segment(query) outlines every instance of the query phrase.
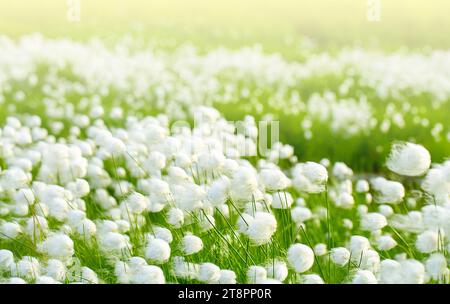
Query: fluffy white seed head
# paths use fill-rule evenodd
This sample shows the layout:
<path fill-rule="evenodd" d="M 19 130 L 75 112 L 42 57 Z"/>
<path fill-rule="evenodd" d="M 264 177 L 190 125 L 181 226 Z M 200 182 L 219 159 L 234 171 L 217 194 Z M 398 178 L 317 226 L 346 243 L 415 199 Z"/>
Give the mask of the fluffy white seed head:
<path fill-rule="evenodd" d="M 74 253 L 74 244 L 71 238 L 64 234 L 56 234 L 48 237 L 42 244 L 42 250 L 46 253 L 52 258 L 69 259 Z"/>
<path fill-rule="evenodd" d="M 220 277 L 218 283 L 221 284 L 236 284 L 237 280 L 235 272 L 231 270 L 222 270 L 224 269 L 220 270 Z"/>
<path fill-rule="evenodd" d="M 169 244 L 165 241 L 164 240 L 155 238 L 149 241 L 145 250 L 145 257 L 152 261 L 153 262 L 158 264 L 162 264 L 168 261 L 170 257 L 171 250 Z"/>
<path fill-rule="evenodd" d="M 444 255 L 440 253 L 435 253 L 431 255 L 430 255 L 426 261 L 425 264 L 426 273 L 434 280 L 437 281 L 442 280 L 447 273 L 448 275 L 447 261 Z"/>
<path fill-rule="evenodd" d="M 391 152 L 386 163 L 388 168 L 392 171 L 398 174 L 406 176 L 419 176 L 424 174 L 429 169 L 431 162 L 431 158 L 430 154 L 427 149 L 420 145 L 407 142 L 403 143 L 397 143 L 392 146 Z"/>
<path fill-rule="evenodd" d="M 361 218 L 361 228 L 362 230 L 371 231 L 376 231 L 381 229 L 386 226 L 387 226 L 387 221 L 385 216 L 379 213 L 372 212 L 374 213 L 367 213 L 362 215 Z"/>
<path fill-rule="evenodd" d="M 405 195 L 405 188 L 401 183 L 393 181 L 389 181 L 382 177 L 377 177 L 371 181 L 373 189 L 377 192 L 376 200 L 380 203 L 385 204 L 383 203 L 390 204 L 396 204 L 400 203 L 403 199 Z"/>
<path fill-rule="evenodd" d="M 313 250 L 309 247 L 303 244 L 298 243 L 290 246 L 288 251 L 287 256 L 288 261 L 291 266 L 296 272 L 301 273 L 308 271 L 312 267 L 314 263 L 314 254 Z"/>
<path fill-rule="evenodd" d="M 196 253 L 203 249 L 203 244 L 202 240 L 198 236 L 192 235 L 185 235 L 182 240 L 181 243 L 181 248 L 184 254 L 187 255 L 195 254 Z"/>
<path fill-rule="evenodd" d="M 290 185 L 290 181 L 282 171 L 278 169 L 264 169 L 259 173 L 259 177 L 262 183 L 268 191 L 278 191 L 286 189 Z"/>
<path fill-rule="evenodd" d="M 144 266 L 134 268 L 131 274 L 130 281 L 130 283 L 135 284 L 164 284 L 165 282 L 165 278 L 162 269 L 157 266 L 151 265 L 142 265 Z"/>
<path fill-rule="evenodd" d="M 396 247 L 397 246 L 397 242 L 389 235 L 385 235 L 378 237 L 376 240 L 376 245 L 379 250 L 387 251 L 392 249 Z"/>
<path fill-rule="evenodd" d="M 303 284 L 324 284 L 324 280 L 319 275 L 315 274 L 308 274 L 306 275 L 302 275 L 300 278 L 300 282 Z"/>
<path fill-rule="evenodd" d="M 183 226 L 184 222 L 184 214 L 182 210 L 177 208 L 170 208 L 167 214 L 167 221 L 168 223 L 176 228 L 179 228 Z"/>
<path fill-rule="evenodd" d="M 276 209 L 289 209 L 293 203 L 293 199 L 292 195 L 288 192 L 282 191 L 284 192 L 277 192 L 273 193 L 272 198 L 272 207 Z"/>
<path fill-rule="evenodd" d="M 251 265 L 247 271 L 247 282 L 253 284 L 257 284 L 262 282 L 267 279 L 267 272 L 265 268 L 260 266 L 253 265 L 252 267 Z"/>
<path fill-rule="evenodd" d="M 44 269 L 44 271 L 45 275 L 53 278 L 54 280 L 62 282 L 66 277 L 66 272 L 67 270 L 65 264 L 61 261 L 57 259 L 49 259 Z"/>
<path fill-rule="evenodd" d="M 423 284 L 425 280 L 425 268 L 423 264 L 416 260 L 410 259 L 409 260 L 405 260 L 400 262 L 402 271 L 403 282 L 401 283 L 408 284 Z"/>
<path fill-rule="evenodd" d="M 349 262 L 350 256 L 350 252 L 347 248 L 343 247 L 336 247 L 331 250 L 331 258 L 333 262 L 339 266 L 344 266 Z"/>
<path fill-rule="evenodd" d="M 288 274 L 288 268 L 285 262 L 278 260 L 274 260 L 276 261 L 271 261 L 266 267 L 267 275 L 268 277 L 273 278 L 281 282 L 285 280 L 287 278 Z"/>
<path fill-rule="evenodd" d="M 374 274 L 370 271 L 366 270 L 358 270 L 355 275 L 352 282 L 354 284 L 376 284 L 378 283 L 376 278 Z"/>
<path fill-rule="evenodd" d="M 425 253 L 430 253 L 438 250 L 439 242 L 439 234 L 436 232 L 428 230 L 418 235 L 415 243 L 416 247 L 420 252 Z"/>
<path fill-rule="evenodd" d="M 254 218 L 249 225 L 246 233 L 252 242 L 254 244 L 259 246 L 268 243 L 271 239 L 277 228 L 277 222 L 275 218 L 271 213 L 263 212 L 257 212 Z"/>
<path fill-rule="evenodd" d="M 219 281 L 221 274 L 220 268 L 216 265 L 212 263 L 204 263 L 200 265 L 199 270 L 198 277 L 199 281 L 206 283 L 216 283 Z"/>
<path fill-rule="evenodd" d="M 22 231 L 22 229 L 20 225 L 14 222 L 5 222 L 0 225 L 0 239 L 15 239 Z"/>
<path fill-rule="evenodd" d="M 307 162 L 295 166 L 292 172 L 293 178 L 292 184 L 296 189 L 297 191 L 311 193 L 319 193 L 324 191 L 328 178 L 328 173 L 326 169 L 323 165 L 317 163 L 311 162 Z"/>
<path fill-rule="evenodd" d="M 14 256 L 12 252 L 8 250 L 4 249 L 0 249 L 0 271 L 6 271 L 10 269 L 14 264 Z"/>
<path fill-rule="evenodd" d="M 309 208 L 300 206 L 298 206 L 291 209 L 291 215 L 292 219 L 295 223 L 300 224 L 312 218 L 313 216 L 313 214 Z"/>

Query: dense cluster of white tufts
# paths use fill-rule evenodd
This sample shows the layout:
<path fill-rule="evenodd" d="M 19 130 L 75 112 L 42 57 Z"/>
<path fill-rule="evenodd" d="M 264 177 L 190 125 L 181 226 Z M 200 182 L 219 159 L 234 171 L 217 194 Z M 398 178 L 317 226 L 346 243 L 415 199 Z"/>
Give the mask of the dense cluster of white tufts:
<path fill-rule="evenodd" d="M 450 161 L 439 159 L 433 164 L 428 150 L 421 145 L 408 142 L 398 142 L 393 145 L 384 167 L 374 174 L 351 169 L 346 163 L 315 156 L 311 162 L 291 145 L 276 141 L 264 152 L 259 145 L 260 131 L 255 117 L 246 114 L 239 126 L 225 119 L 213 104 L 247 100 L 245 113 L 261 114 L 265 110 L 260 100 L 268 98 L 267 105 L 283 114 L 302 115 L 297 125 L 307 140 L 328 140 L 314 133 L 314 125 L 342 139 L 369 135 L 376 130 L 386 133 L 392 128 L 402 129 L 407 118 L 425 126 L 420 109 L 406 102 L 405 108 L 413 117 L 403 117 L 391 102 L 384 106 L 386 117 L 379 121 L 374 105 L 361 93 L 357 100 L 347 95 L 357 77 L 360 86 L 369 89 L 382 101 L 394 96 L 433 96 L 435 110 L 443 106 L 450 97 L 448 74 L 450 63 L 448 52 L 412 56 L 405 54 L 386 55 L 349 49 L 335 55 L 310 56 L 303 62 L 290 62 L 277 55 L 268 55 L 258 48 L 235 50 L 218 49 L 201 54 L 186 46 L 171 54 L 147 50 L 131 51 L 125 43 L 112 50 L 97 41 L 86 44 L 65 40 L 51 41 L 39 36 L 30 36 L 16 41 L 0 37 L 0 107 L 2 111 L 0 130 L 0 283 L 75 284 L 119 283 L 126 284 L 198 283 L 219 284 L 251 283 L 264 284 L 294 283 L 311 284 L 336 283 L 449 283 L 448 253 L 450 248 Z M 316 76 L 331 76 L 340 73 L 349 78 L 336 92 L 313 93 L 303 101 L 299 90 L 303 81 Z M 29 87 L 40 99 L 36 113 L 27 113 Z M 449 132 L 444 125 L 435 125 L 432 132 L 436 142 L 443 141 L 442 132 Z M 186 117 L 191 123 L 174 121 Z M 269 112 L 263 120 L 273 121 Z"/>

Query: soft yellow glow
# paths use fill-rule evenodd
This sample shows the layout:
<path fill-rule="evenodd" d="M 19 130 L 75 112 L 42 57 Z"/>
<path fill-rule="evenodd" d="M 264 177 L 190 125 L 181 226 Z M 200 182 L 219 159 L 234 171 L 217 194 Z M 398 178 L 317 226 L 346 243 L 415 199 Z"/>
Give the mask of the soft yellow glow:
<path fill-rule="evenodd" d="M 32 32 L 41 32 L 49 36 L 64 36 L 85 37 L 93 35 L 120 35 L 140 28 L 147 34 L 164 29 L 171 34 L 178 31 L 180 35 L 195 31 L 214 31 L 225 33 L 232 31 L 242 34 L 249 32 L 256 37 L 274 37 L 289 34 L 310 36 L 320 42 L 329 43 L 368 41 L 373 38 L 389 44 L 399 45 L 448 47 L 450 43 L 448 39 L 450 0 L 381 0 L 381 22 L 368 22 L 366 16 L 367 0 L 185 0 L 81 0 L 81 22 L 69 23 L 66 18 L 67 6 L 66 0 L 45 0 L 41 1 L 19 0 L 0 0 L 0 33 L 15 37 Z"/>

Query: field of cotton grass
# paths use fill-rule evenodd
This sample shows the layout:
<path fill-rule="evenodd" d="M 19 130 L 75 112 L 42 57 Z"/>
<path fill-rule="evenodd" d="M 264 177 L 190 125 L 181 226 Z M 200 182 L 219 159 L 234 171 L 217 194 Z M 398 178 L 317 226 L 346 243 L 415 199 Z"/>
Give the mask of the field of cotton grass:
<path fill-rule="evenodd" d="M 188 43 L 169 49 L 126 36 L 111 45 L 97 38 L 84 41 L 33 34 L 16 39 L 0 36 L 0 283 L 75 284 L 119 283 L 124 284 L 195 283 L 222 284 L 246 283 L 269 284 L 400 284 L 449 284 L 450 212 L 450 51 L 436 49 L 387 51 L 354 46 L 329 51 L 315 48 L 303 39 L 297 59 L 266 51 L 259 45 L 202 49 Z"/>

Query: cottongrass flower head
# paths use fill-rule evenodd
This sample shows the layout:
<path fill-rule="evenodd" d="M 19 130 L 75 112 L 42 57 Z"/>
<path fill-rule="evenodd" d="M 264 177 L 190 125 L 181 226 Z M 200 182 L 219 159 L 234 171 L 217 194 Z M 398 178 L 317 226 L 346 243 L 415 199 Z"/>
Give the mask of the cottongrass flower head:
<path fill-rule="evenodd" d="M 305 162 L 307 163 L 298 164 L 294 167 L 292 171 L 293 179 L 292 183 L 295 188 L 300 192 L 313 193 L 319 193 L 324 191 L 328 178 L 328 173 L 326 169 L 323 165 L 317 163 L 311 162 Z"/>
<path fill-rule="evenodd" d="M 56 234 L 48 237 L 41 245 L 41 249 L 51 257 L 54 258 L 69 259 L 74 253 L 74 244 L 71 238 L 64 234 Z"/>
<path fill-rule="evenodd" d="M 266 265 L 267 276 L 271 278 L 273 278 L 281 282 L 282 282 L 287 278 L 288 274 L 288 268 L 285 262 L 278 260 L 273 260 L 275 261 L 271 261 L 268 265 Z"/>
<path fill-rule="evenodd" d="M 400 262 L 402 271 L 402 275 L 403 279 L 402 283 L 407 284 L 423 284 L 425 280 L 425 269 L 424 265 L 420 262 L 416 260 L 412 259 L 408 259 Z"/>
<path fill-rule="evenodd" d="M 378 282 L 375 276 L 371 271 L 365 270 L 358 270 L 354 276 L 353 280 L 352 281 L 353 284 L 377 284 Z"/>
<path fill-rule="evenodd" d="M 298 243 L 290 246 L 288 250 L 287 257 L 289 263 L 294 270 L 298 273 L 302 273 L 307 271 L 313 266 L 314 262 L 314 253 L 312 249 L 308 246 L 303 244 Z"/>
<path fill-rule="evenodd" d="M 246 234 L 252 242 L 253 244 L 259 246 L 268 243 L 271 239 L 277 228 L 277 222 L 273 214 L 266 212 L 257 212 L 253 220 L 249 224 L 247 231 L 246 229 Z"/>
<path fill-rule="evenodd" d="M 136 267 L 132 272 L 130 283 L 135 284 L 163 284 L 165 283 L 165 279 L 164 274 L 161 268 L 157 266 L 151 265 L 143 265 L 140 267 Z"/>
<path fill-rule="evenodd" d="M 376 231 L 381 229 L 386 226 L 387 226 L 387 220 L 385 216 L 379 213 L 374 212 L 372 213 L 367 213 L 362 215 L 361 218 L 361 228 L 362 230 L 371 231 Z"/>
<path fill-rule="evenodd" d="M 4 249 L 0 249 L 0 271 L 9 271 L 9 270 L 14 264 L 14 256 L 12 252 L 8 250 Z"/>
<path fill-rule="evenodd" d="M 268 191 L 278 191 L 283 190 L 290 186 L 290 181 L 282 171 L 278 169 L 270 169 L 266 168 L 268 169 L 262 169 L 260 173 L 259 172 L 259 177 L 262 183 Z"/>
<path fill-rule="evenodd" d="M 430 278 L 436 281 L 443 281 L 448 274 L 449 274 L 449 270 L 447 267 L 447 261 L 445 257 L 442 253 L 435 253 L 430 255 L 427 259 L 425 263 L 425 266 L 426 272 Z"/>
<path fill-rule="evenodd" d="M 383 235 L 376 238 L 376 247 L 380 250 L 387 251 L 392 249 L 396 247 L 397 245 L 397 244 L 396 240 L 389 235 Z"/>
<path fill-rule="evenodd" d="M 198 277 L 199 281 L 203 282 L 204 283 L 217 283 L 221 277 L 221 273 L 220 268 L 216 265 L 212 263 L 202 263 L 199 268 Z"/>
<path fill-rule="evenodd" d="M 400 143 L 395 143 L 392 147 L 390 154 L 386 163 L 387 167 L 392 171 L 398 174 L 406 176 L 419 176 L 424 174 L 429 169 L 431 162 L 431 158 L 430 154 L 427 149 L 420 145 L 412 143 L 406 142 L 398 142 Z"/>
<path fill-rule="evenodd" d="M 247 271 L 247 281 L 248 283 L 257 284 L 261 283 L 265 280 L 267 279 L 267 272 L 265 268 L 260 266 L 252 265 L 254 266 L 250 266 Z"/>
<path fill-rule="evenodd" d="M 152 261 L 153 262 L 158 264 L 162 264 L 168 261 L 170 257 L 171 250 L 169 244 L 164 240 L 156 238 L 154 238 L 149 241 L 145 250 L 145 257 Z"/>
<path fill-rule="evenodd" d="M 307 275 L 302 275 L 300 278 L 300 283 L 305 284 L 323 284 L 325 283 L 323 279 L 319 275 L 315 274 L 305 274 Z"/>
<path fill-rule="evenodd" d="M 376 200 L 380 203 L 385 204 L 397 204 L 401 202 L 405 196 L 405 190 L 404 186 L 400 182 L 392 181 L 386 179 L 382 177 L 377 177 L 371 180 L 373 189 L 377 192 Z"/>
<path fill-rule="evenodd" d="M 184 236 L 181 242 L 181 248 L 184 254 L 187 255 L 195 254 L 203 249 L 203 243 L 200 237 L 193 235 L 189 234 Z"/>
<path fill-rule="evenodd" d="M 351 255 L 349 250 L 347 248 L 343 247 L 336 247 L 331 250 L 331 259 L 333 262 L 334 263 L 339 266 L 345 266 L 349 261 Z"/>
<path fill-rule="evenodd" d="M 293 203 L 294 201 L 293 197 L 292 196 L 289 192 L 283 191 L 281 192 L 279 191 L 272 194 L 272 207 L 276 209 L 289 209 Z"/>
<path fill-rule="evenodd" d="M 428 172 L 422 183 L 422 187 L 425 191 L 429 193 L 435 197 L 436 203 L 443 205 L 450 203 L 450 159 L 442 164 L 435 165 Z"/>
<path fill-rule="evenodd" d="M 417 249 L 418 250 L 423 253 L 431 253 L 438 250 L 439 246 L 439 233 L 434 231 L 428 230 L 427 230 L 417 236 L 416 242 L 415 245 Z"/>
<path fill-rule="evenodd" d="M 220 272 L 220 277 L 218 283 L 221 284 L 235 284 L 237 283 L 237 279 L 236 274 L 234 271 L 225 269 L 221 269 Z"/>

